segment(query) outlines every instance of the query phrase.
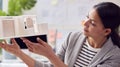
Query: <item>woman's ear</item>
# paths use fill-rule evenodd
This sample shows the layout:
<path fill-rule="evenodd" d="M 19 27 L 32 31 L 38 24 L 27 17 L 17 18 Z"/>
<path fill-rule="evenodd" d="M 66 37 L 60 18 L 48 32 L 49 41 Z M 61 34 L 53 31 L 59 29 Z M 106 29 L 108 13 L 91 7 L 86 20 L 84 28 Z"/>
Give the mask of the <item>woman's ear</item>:
<path fill-rule="evenodd" d="M 109 35 L 111 33 L 111 29 L 110 28 L 106 28 L 105 31 L 105 36 Z"/>

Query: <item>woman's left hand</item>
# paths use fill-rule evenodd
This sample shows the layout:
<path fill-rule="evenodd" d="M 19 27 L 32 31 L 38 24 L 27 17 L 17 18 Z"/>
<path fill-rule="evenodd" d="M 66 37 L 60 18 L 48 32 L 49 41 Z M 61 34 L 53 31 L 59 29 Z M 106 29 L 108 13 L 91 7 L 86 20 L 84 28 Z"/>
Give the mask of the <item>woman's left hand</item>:
<path fill-rule="evenodd" d="M 23 41 L 27 46 L 30 51 L 36 53 L 40 55 L 42 55 L 48 58 L 53 65 L 55 67 L 69 67 L 67 65 L 62 62 L 60 58 L 56 55 L 55 54 L 53 50 L 50 45 L 47 44 L 47 43 L 43 41 L 39 38 L 37 38 L 38 43 L 34 43 L 24 38 L 21 38 Z"/>
<path fill-rule="evenodd" d="M 37 38 L 38 43 L 34 43 L 24 38 L 21 38 L 28 48 L 29 50 L 30 51 L 34 53 L 48 57 L 52 54 L 54 53 L 54 52 L 50 45 L 45 42 L 39 38 Z"/>

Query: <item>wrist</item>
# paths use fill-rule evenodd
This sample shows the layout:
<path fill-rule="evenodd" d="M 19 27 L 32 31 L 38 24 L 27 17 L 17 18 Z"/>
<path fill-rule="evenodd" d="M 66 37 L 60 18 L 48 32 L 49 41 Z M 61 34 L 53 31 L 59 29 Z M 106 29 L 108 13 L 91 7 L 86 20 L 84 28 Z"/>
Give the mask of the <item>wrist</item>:
<path fill-rule="evenodd" d="M 54 67 L 67 67 L 67 65 L 65 65 L 61 59 L 54 53 L 50 53 L 52 54 L 48 54 L 50 55 L 46 57 L 50 60 L 51 63 L 53 63 Z"/>
<path fill-rule="evenodd" d="M 53 53 L 49 53 L 48 56 L 45 56 L 50 60 L 55 59 L 56 56 L 55 53 L 51 52 Z"/>
<path fill-rule="evenodd" d="M 19 57 L 23 54 L 25 54 L 21 51 L 18 51 L 17 55 L 16 53 L 15 55 Z"/>

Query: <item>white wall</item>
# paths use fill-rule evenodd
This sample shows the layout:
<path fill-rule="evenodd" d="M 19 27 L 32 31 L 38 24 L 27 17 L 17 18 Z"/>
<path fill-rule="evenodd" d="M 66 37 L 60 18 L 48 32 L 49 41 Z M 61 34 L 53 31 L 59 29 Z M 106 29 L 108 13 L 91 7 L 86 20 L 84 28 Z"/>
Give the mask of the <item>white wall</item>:
<path fill-rule="evenodd" d="M 97 2 L 101 2 L 106 1 L 112 2 L 120 6 L 120 0 L 97 0 Z"/>
<path fill-rule="evenodd" d="M 80 23 L 81 21 L 86 15 L 90 9 L 93 5 L 99 2 L 106 1 L 110 1 L 115 3 L 119 5 L 120 5 L 120 0 L 91 0 L 93 1 L 89 0 L 38 0 L 36 6 L 31 9 L 32 10 L 24 11 L 23 14 L 26 15 L 37 15 L 37 17 L 38 23 L 42 23 L 45 22 L 50 24 L 52 28 L 53 27 L 57 28 L 55 27 L 62 28 L 60 27 L 64 28 L 71 27 L 73 29 L 79 28 L 80 27 Z M 7 6 L 8 0 L 3 0 L 3 10 L 7 12 Z M 68 25 L 67 27 L 65 26 Z"/>

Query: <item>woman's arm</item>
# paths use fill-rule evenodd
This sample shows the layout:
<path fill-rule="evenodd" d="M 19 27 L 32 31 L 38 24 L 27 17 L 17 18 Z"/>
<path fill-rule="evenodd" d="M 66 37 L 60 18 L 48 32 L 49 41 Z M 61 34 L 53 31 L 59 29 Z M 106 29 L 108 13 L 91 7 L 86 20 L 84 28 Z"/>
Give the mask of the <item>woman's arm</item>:
<path fill-rule="evenodd" d="M 34 67 L 35 65 L 35 60 L 23 52 L 22 51 L 18 54 L 20 55 L 16 55 L 22 60 L 24 60 L 22 61 L 30 67 Z"/>
<path fill-rule="evenodd" d="M 51 62 L 51 64 L 52 62 L 54 66 L 57 67 L 67 67 L 67 65 L 63 63 L 59 57 L 54 54 L 56 53 L 52 54 L 49 54 L 51 55 L 47 57 Z"/>
<path fill-rule="evenodd" d="M 48 58 L 55 67 L 67 67 L 67 65 L 65 65 L 61 59 L 57 56 L 55 54 L 53 50 L 50 45 L 49 45 L 45 42 L 43 41 L 39 38 L 37 38 L 38 43 L 35 43 L 31 42 L 28 40 L 24 38 L 21 38 L 23 41 L 27 46 L 30 51 L 40 55 L 42 55 Z"/>

